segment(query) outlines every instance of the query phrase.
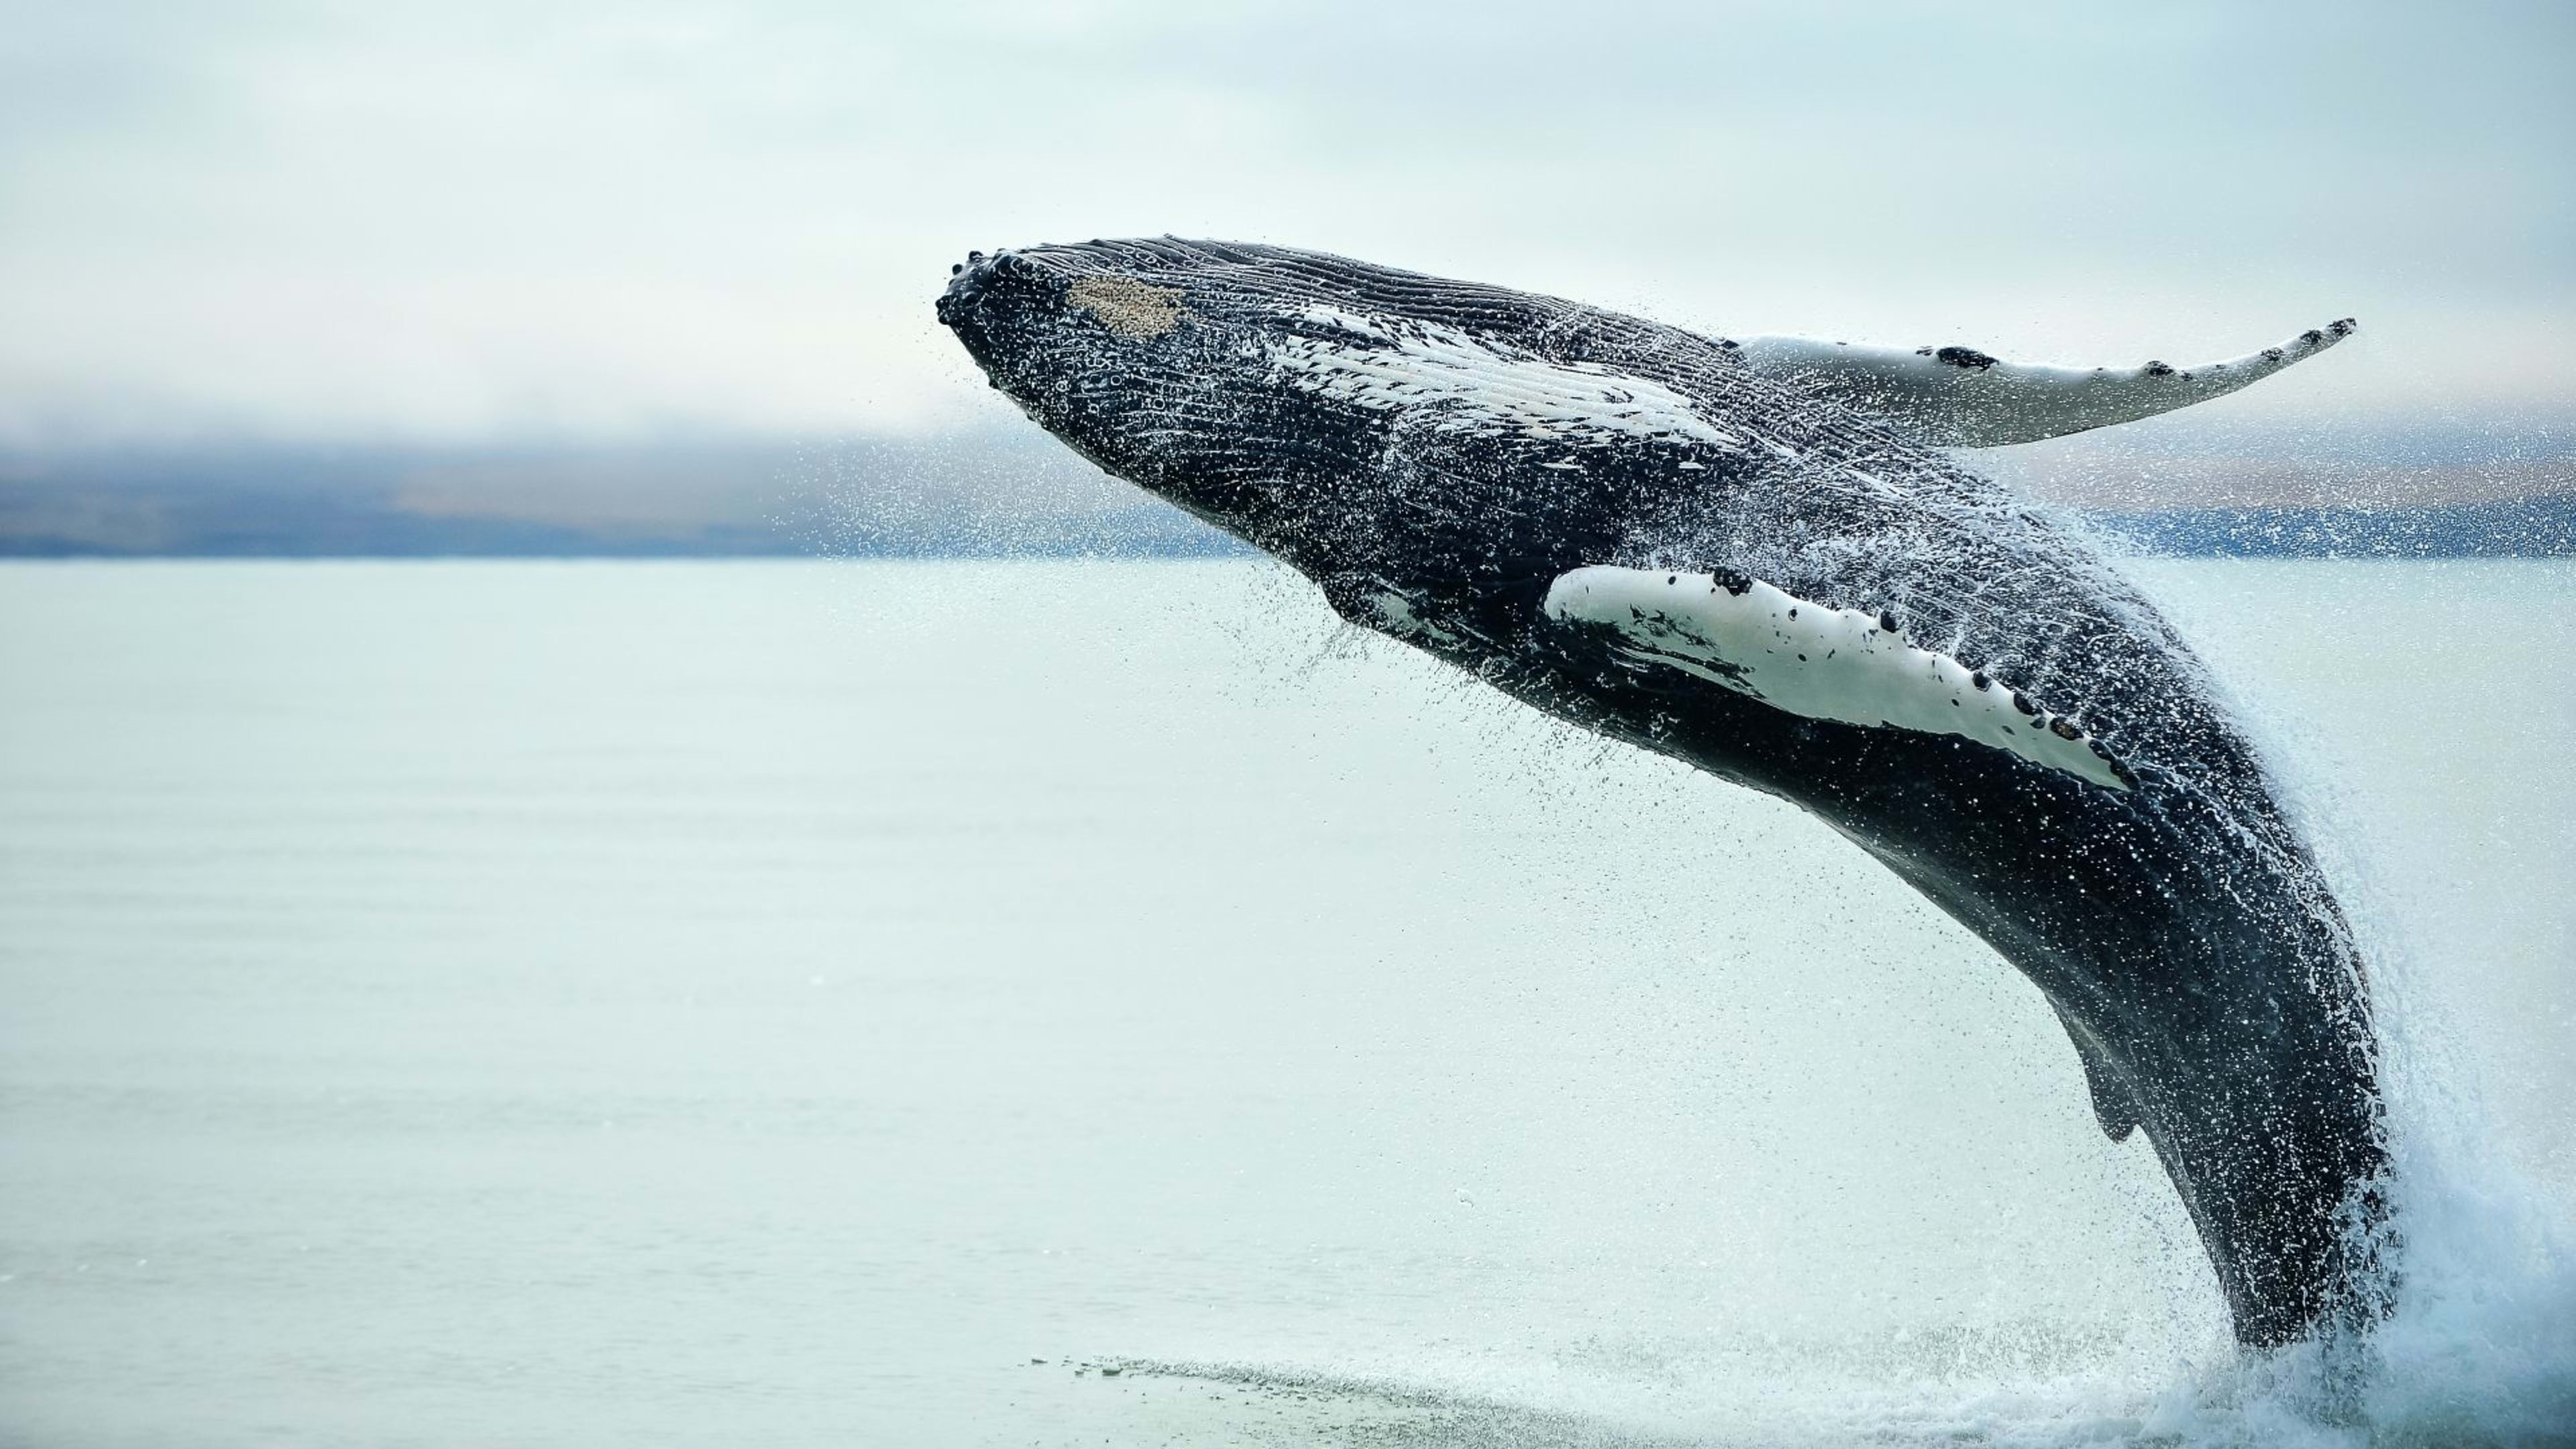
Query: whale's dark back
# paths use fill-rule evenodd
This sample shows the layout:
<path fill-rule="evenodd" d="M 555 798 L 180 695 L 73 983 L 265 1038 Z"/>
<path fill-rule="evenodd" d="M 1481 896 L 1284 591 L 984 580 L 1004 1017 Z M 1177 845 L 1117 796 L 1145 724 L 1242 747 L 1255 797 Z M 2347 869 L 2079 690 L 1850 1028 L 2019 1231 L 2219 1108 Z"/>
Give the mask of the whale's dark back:
<path fill-rule="evenodd" d="M 1384 627 L 1366 601 L 1391 595 L 1436 627 L 1402 636 L 1542 709 L 1799 803 L 1854 840 L 2008 957 L 2048 995 L 2076 1043 L 2106 1130 L 2143 1125 L 2189 1206 L 2246 1341 L 2277 1344 L 2368 1310 L 2374 1180 L 2384 1165 L 2371 1026 L 2358 952 L 2317 866 L 2207 674 L 2166 620 L 2084 539 L 1938 452 L 1837 404 L 1739 365 L 1733 343 L 1570 302 L 1273 247 L 1162 239 L 1032 249 L 977 264 L 954 283 L 941 310 L 1000 389 L 1087 456 L 1296 564 L 1353 620 Z M 1553 578 L 1599 564 L 1746 575 L 1829 607 L 1900 616 L 1910 636 L 2079 720 L 2135 780 L 2120 791 L 1954 737 L 1800 717 L 1701 681 L 1641 670 L 1539 607 Z M 1460 338 L 1559 377 L 1601 377 L 1600 398 L 1546 428 L 1486 426 L 1468 397 L 1375 398 L 1281 384 L 1309 352 L 1367 361 L 1373 346 L 1445 346 Z M 1133 295 L 1151 315 L 1124 329 L 1087 324 L 1078 299 Z M 1660 430 L 1637 420 L 1645 388 L 1686 399 L 1694 426 Z"/>

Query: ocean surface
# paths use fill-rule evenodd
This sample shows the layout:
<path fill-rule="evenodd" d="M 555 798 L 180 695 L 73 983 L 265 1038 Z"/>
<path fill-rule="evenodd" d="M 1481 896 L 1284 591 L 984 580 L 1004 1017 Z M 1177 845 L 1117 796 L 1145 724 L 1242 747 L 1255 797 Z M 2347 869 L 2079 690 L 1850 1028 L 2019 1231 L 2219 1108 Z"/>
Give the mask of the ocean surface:
<path fill-rule="evenodd" d="M 1310 588 L 1270 564 L 1223 563 L 61 563 L 0 566 L 0 1442 L 11 1446 L 1944 1445 L 2576 1444 L 2576 563 L 2139 562 L 2271 744 L 2369 942 L 2389 1029 L 2408 1278 L 2355 1393 L 2301 1354 L 2240 1360 L 2191 1229 L 2142 1138 L 2114 1146 L 2094 1127 L 2074 1053 L 2033 987 L 1868 859 L 1796 810 L 1548 722 L 1395 645 L 1341 627 Z"/>

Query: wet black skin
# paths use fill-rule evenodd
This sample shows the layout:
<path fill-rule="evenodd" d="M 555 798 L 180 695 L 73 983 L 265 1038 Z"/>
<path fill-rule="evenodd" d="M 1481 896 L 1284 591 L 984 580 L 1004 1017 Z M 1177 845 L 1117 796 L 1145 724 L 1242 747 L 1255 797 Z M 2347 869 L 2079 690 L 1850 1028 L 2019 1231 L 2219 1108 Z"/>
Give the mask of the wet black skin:
<path fill-rule="evenodd" d="M 1352 621 L 1396 635 L 1537 708 L 1799 805 L 1851 839 L 1997 949 L 2045 993 L 2076 1043 L 2106 1132 L 2142 1125 L 2195 1221 L 2243 1342 L 2266 1347 L 2363 1327 L 2385 1309 L 2385 1151 L 2365 979 L 2344 920 L 2255 755 L 2187 647 L 2149 604 L 2077 539 L 1939 453 L 1736 363 L 1729 343 L 1570 303 L 1274 248 L 1162 239 L 1008 251 L 961 267 L 937 308 L 995 385 L 1034 420 L 1100 465 L 1298 567 Z M 1599 629 L 1550 620 L 1540 605 L 1553 578 L 1590 563 L 1755 577 L 1818 603 L 1873 612 L 2094 733 L 2136 782 L 2123 792 L 1952 736 L 1810 719 L 1614 652 Z M 1455 427 L 1454 404 L 1368 407 L 1301 388 L 1273 359 L 1282 346 L 1371 344 L 1305 314 L 1317 302 L 1374 318 L 1450 327 L 1531 359 L 1598 366 L 1674 388 L 1708 421 L 1767 446 L 1713 451 L 1687 437 L 1481 435 Z M 1172 319 L 1112 317 L 1078 299 L 1103 282 L 1137 287 Z M 1436 632 L 1398 623 L 1376 601 L 1392 592 Z"/>

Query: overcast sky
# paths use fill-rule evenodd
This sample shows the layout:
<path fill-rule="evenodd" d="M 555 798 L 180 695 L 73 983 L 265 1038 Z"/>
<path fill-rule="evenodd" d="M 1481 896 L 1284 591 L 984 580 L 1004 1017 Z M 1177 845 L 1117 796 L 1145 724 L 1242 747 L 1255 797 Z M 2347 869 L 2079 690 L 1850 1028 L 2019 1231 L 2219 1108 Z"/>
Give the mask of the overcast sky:
<path fill-rule="evenodd" d="M 842 4 L 231 4 L 0 0 L 0 441 L 481 439 L 922 428 L 990 418 L 995 405 L 929 311 L 950 262 L 969 248 L 1156 231 L 1268 240 L 1575 296 L 1714 330 L 1976 343 L 1998 352 L 2089 363 L 2231 355 L 2348 312 L 2365 328 L 2353 344 L 2223 405 L 2256 416 L 2564 419 L 2576 377 L 2576 6 L 2561 4 L 1756 5 L 1018 3 Z"/>

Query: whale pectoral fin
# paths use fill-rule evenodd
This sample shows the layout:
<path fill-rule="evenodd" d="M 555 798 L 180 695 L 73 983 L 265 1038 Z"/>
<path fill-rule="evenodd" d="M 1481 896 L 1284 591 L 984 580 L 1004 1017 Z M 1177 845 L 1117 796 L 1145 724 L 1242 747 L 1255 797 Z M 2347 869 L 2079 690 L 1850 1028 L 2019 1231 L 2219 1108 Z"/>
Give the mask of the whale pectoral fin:
<path fill-rule="evenodd" d="M 2143 1114 L 2132 1092 L 2091 1033 L 2051 998 L 2050 1004 L 2074 1046 L 2086 1078 L 2090 1099 L 2099 1125 L 2112 1142 L 2123 1142 L 2142 1121 Z"/>
<path fill-rule="evenodd" d="M 1946 654 L 1914 647 L 1891 614 L 1836 608 L 1792 595 L 1761 581 L 1730 573 L 1713 574 L 1594 566 L 1573 570 L 1553 580 L 1541 608 L 1558 623 L 1605 632 L 1611 649 L 1640 668 L 1673 669 L 1793 714 L 1860 725 L 1956 736 L 2119 792 L 2134 788 L 2133 773 L 2085 728 Z"/>
<path fill-rule="evenodd" d="M 2230 393 L 2332 347 L 2357 328 L 2352 319 L 2342 319 L 2245 356 L 2178 368 L 2156 360 L 2128 368 L 2085 368 L 2009 362 L 1962 346 L 1903 348 L 1835 343 L 1795 337 L 1757 337 L 1735 343 L 1732 352 L 1754 373 L 1786 379 L 1940 446 L 1984 447 L 2035 441 L 2149 417 Z"/>

